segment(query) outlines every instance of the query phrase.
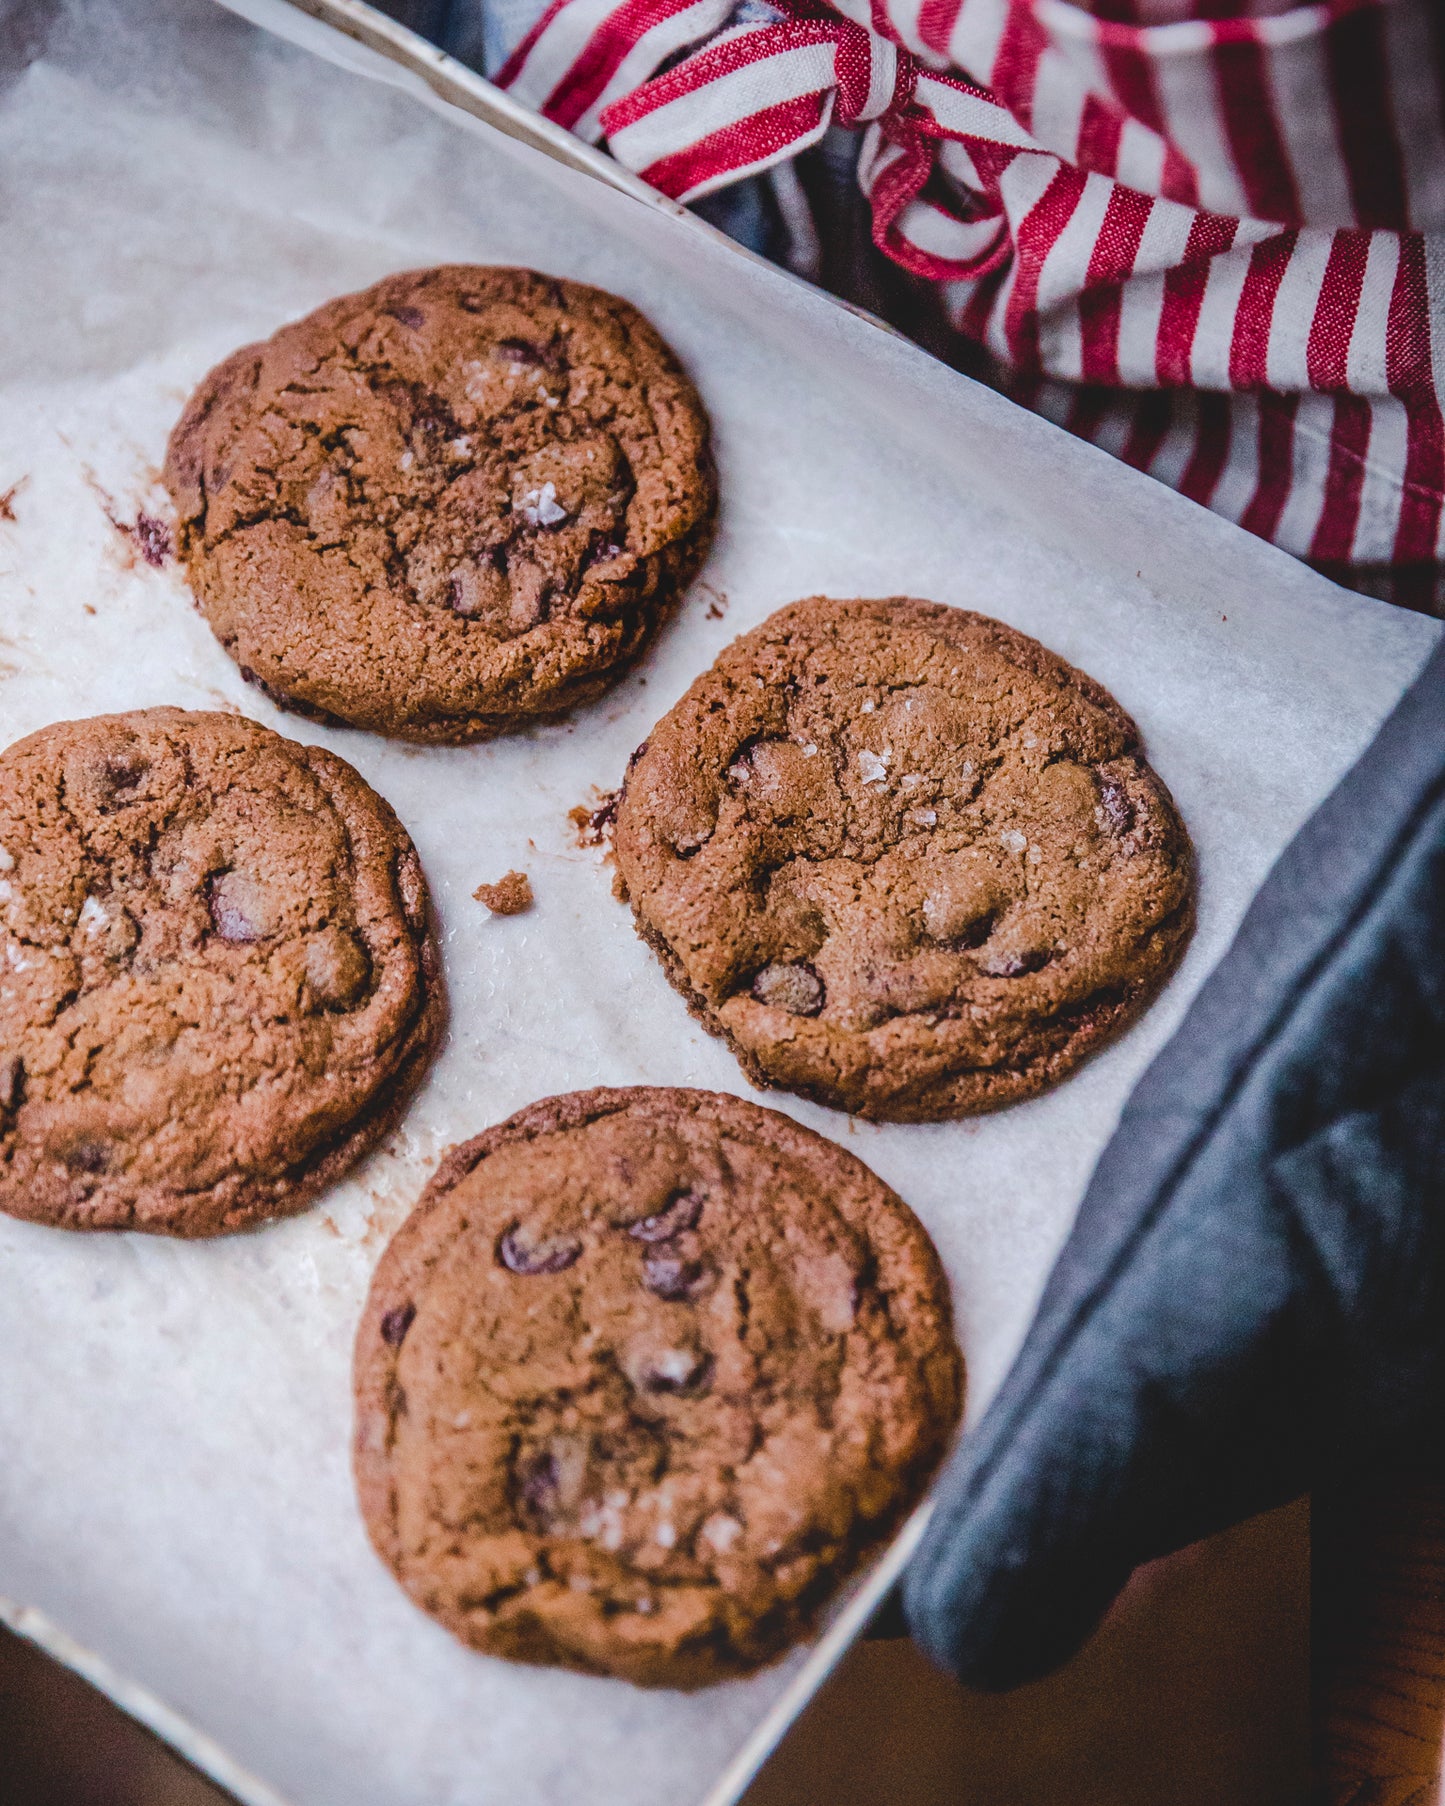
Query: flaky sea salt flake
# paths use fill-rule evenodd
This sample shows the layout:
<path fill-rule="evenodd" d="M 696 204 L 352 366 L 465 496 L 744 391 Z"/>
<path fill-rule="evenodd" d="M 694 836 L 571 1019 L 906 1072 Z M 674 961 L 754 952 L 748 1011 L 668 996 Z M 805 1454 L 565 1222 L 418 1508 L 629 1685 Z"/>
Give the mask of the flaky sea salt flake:
<path fill-rule="evenodd" d="M 557 525 L 568 518 L 567 510 L 559 504 L 554 483 L 548 480 L 538 489 L 531 490 L 523 496 L 520 506 L 520 511 L 529 524 L 535 527 L 551 527 Z"/>
<path fill-rule="evenodd" d="M 702 1526 L 700 1535 L 716 1552 L 724 1554 L 728 1552 L 742 1533 L 743 1526 L 737 1519 L 724 1513 L 714 1513 Z"/>

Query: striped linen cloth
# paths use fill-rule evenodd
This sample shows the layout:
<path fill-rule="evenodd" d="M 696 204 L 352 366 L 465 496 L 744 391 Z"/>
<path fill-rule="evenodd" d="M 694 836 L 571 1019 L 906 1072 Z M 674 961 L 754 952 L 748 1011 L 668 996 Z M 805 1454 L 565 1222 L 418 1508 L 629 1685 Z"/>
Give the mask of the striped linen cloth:
<path fill-rule="evenodd" d="M 988 355 L 995 379 L 1019 400 L 1341 580 L 1417 607 L 1442 610 L 1445 444 L 1440 398 L 1445 341 L 1445 0 L 1092 0 L 729 0 L 552 0 L 496 75 L 501 85 L 676 198 L 691 202 L 768 169 L 782 177 L 795 158 L 846 128 L 862 136 L 856 167 L 874 246 L 930 295 L 951 331 Z"/>

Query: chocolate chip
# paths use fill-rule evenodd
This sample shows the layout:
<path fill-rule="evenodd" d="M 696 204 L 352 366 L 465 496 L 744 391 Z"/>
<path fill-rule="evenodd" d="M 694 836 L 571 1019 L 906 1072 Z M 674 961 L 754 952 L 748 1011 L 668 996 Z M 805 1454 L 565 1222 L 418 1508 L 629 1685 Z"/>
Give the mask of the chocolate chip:
<path fill-rule="evenodd" d="M 64 1155 L 65 1164 L 73 1171 L 96 1175 L 104 1173 L 109 1165 L 109 1149 L 102 1142 L 86 1139 L 73 1144 Z"/>
<path fill-rule="evenodd" d="M 630 1236 L 647 1243 L 655 1243 L 665 1241 L 695 1226 L 703 1213 L 704 1197 L 700 1192 L 690 1189 L 677 1193 L 660 1211 L 629 1224 L 626 1230 Z"/>
<path fill-rule="evenodd" d="M 702 1293 L 708 1286 L 713 1276 L 711 1269 L 703 1262 L 660 1253 L 650 1253 L 643 1262 L 644 1282 L 648 1290 L 668 1301 L 690 1301 Z"/>
<path fill-rule="evenodd" d="M 172 554 L 172 541 L 170 531 L 164 522 L 141 511 L 130 531 L 130 536 L 147 564 L 155 568 L 161 568 Z"/>
<path fill-rule="evenodd" d="M 1019 953 L 1000 952 L 987 956 L 979 962 L 979 970 L 989 976 L 1013 978 L 1037 971 L 1048 963 L 1051 954 L 1046 950 L 1031 950 Z"/>
<path fill-rule="evenodd" d="M 1102 779 L 1100 785 L 1100 806 L 1107 825 L 1115 834 L 1125 835 L 1134 823 L 1134 810 L 1123 786 L 1112 779 Z"/>
<path fill-rule="evenodd" d="M 560 1470 L 556 1457 L 550 1453 L 544 1453 L 535 1458 L 521 1474 L 520 1494 L 523 1505 L 545 1523 L 555 1516 L 560 1500 Z"/>
<path fill-rule="evenodd" d="M 214 930 L 221 939 L 236 944 L 251 944 L 264 937 L 268 926 L 261 917 L 258 888 L 254 882 L 235 872 L 224 872 L 212 879 L 208 887 L 207 902 Z"/>
<path fill-rule="evenodd" d="M 99 776 L 99 786 L 104 807 L 123 805 L 132 800 L 128 793 L 136 789 L 149 770 L 149 764 L 140 754 L 113 754 L 105 758 Z"/>
<path fill-rule="evenodd" d="M 487 594 L 475 571 L 469 570 L 464 572 L 459 570 L 449 578 L 447 590 L 447 604 L 453 612 L 467 619 L 473 618 L 484 611 L 487 600 Z"/>
<path fill-rule="evenodd" d="M 576 1238 L 561 1236 L 548 1237 L 530 1246 L 519 1238 L 517 1225 L 513 1225 L 500 1236 L 497 1246 L 498 1258 L 508 1270 L 518 1275 L 529 1276 L 559 1273 L 574 1264 L 582 1252 L 582 1243 Z"/>
<path fill-rule="evenodd" d="M 398 306 L 386 310 L 391 316 L 410 329 L 417 330 L 424 324 L 424 316 L 420 309 L 409 306 Z"/>
<path fill-rule="evenodd" d="M 782 1009 L 799 1016 L 816 1017 L 824 1007 L 825 991 L 822 980 L 810 964 L 801 962 L 771 963 L 757 973 L 752 982 L 751 991 L 754 998 L 765 1005 Z"/>
<path fill-rule="evenodd" d="M 352 1005 L 362 993 L 371 975 L 371 963 L 367 953 L 354 934 L 337 926 L 320 931 L 307 945 L 305 967 L 307 984 L 315 1001 L 325 1008 L 343 1010 Z"/>
<path fill-rule="evenodd" d="M 413 394 L 412 432 L 439 440 L 451 441 L 462 435 L 462 429 L 444 398 L 436 393 L 423 391 Z"/>
<path fill-rule="evenodd" d="M 756 742 L 751 742 L 738 750 L 726 769 L 725 776 L 733 785 L 745 788 L 751 783 L 755 775 L 753 760 Z"/>
<path fill-rule="evenodd" d="M 983 946 L 988 939 L 998 920 L 999 912 L 995 910 L 987 912 L 968 925 L 947 943 L 950 947 L 961 950 L 975 950 Z"/>
<path fill-rule="evenodd" d="M 589 542 L 581 562 L 581 569 L 584 573 L 597 565 L 607 563 L 622 556 L 625 549 L 602 531 L 594 529 L 589 538 Z"/>
<path fill-rule="evenodd" d="M 381 1319 L 380 1332 L 384 1341 L 393 1348 L 400 1347 L 416 1316 L 415 1303 L 409 1302 L 402 1306 L 396 1307 L 386 1312 Z"/>
<path fill-rule="evenodd" d="M 518 337 L 507 337 L 496 342 L 495 352 L 514 365 L 525 369 L 544 368 L 553 373 L 562 373 L 568 371 L 568 364 L 561 348 L 555 344 L 544 344 Z"/>
<path fill-rule="evenodd" d="M 511 362 L 528 367 L 538 367 L 545 366 L 548 360 L 542 350 L 532 342 L 520 338 L 510 337 L 497 341 L 496 351 Z"/>
<path fill-rule="evenodd" d="M 627 769 L 632 770 L 646 754 L 650 743 L 645 739 L 630 755 Z"/>
<path fill-rule="evenodd" d="M 606 845 L 615 823 L 621 792 L 602 793 L 598 806 L 590 809 L 582 804 L 568 811 L 568 817 L 575 829 L 578 846 L 586 848 Z"/>

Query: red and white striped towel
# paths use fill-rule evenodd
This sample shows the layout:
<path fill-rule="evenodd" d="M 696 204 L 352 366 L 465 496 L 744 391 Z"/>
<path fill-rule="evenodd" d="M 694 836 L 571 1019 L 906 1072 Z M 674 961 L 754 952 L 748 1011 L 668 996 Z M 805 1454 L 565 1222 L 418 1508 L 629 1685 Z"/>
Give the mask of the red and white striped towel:
<path fill-rule="evenodd" d="M 1146 471 L 1335 575 L 1423 607 L 1436 605 L 1445 521 L 1445 6 L 1434 0 L 1093 0 L 888 0 L 553 0 L 497 78 L 516 95 L 611 153 L 664 193 L 687 201 L 797 155 L 836 124 L 865 131 L 859 174 L 880 250 L 937 291 L 952 326 L 991 354 L 1014 395 Z"/>

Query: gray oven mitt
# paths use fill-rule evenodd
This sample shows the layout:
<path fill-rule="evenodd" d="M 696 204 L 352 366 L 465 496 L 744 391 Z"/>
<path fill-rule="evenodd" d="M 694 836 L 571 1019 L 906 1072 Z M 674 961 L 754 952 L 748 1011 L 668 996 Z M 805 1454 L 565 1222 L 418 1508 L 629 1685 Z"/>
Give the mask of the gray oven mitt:
<path fill-rule="evenodd" d="M 1441 1463 L 1445 1414 L 1445 647 L 1440 648 L 1357 764 L 1284 853 L 1251 906 L 1235 942 L 1133 1094 L 1097 1168 L 1014 1369 L 942 1481 L 936 1514 L 906 1581 L 905 1606 L 914 1634 L 936 1660 L 976 1687 L 1005 1688 L 1044 1674 L 1080 1646 L 1136 1566 L 1334 1478 L 1400 1459 Z"/>

